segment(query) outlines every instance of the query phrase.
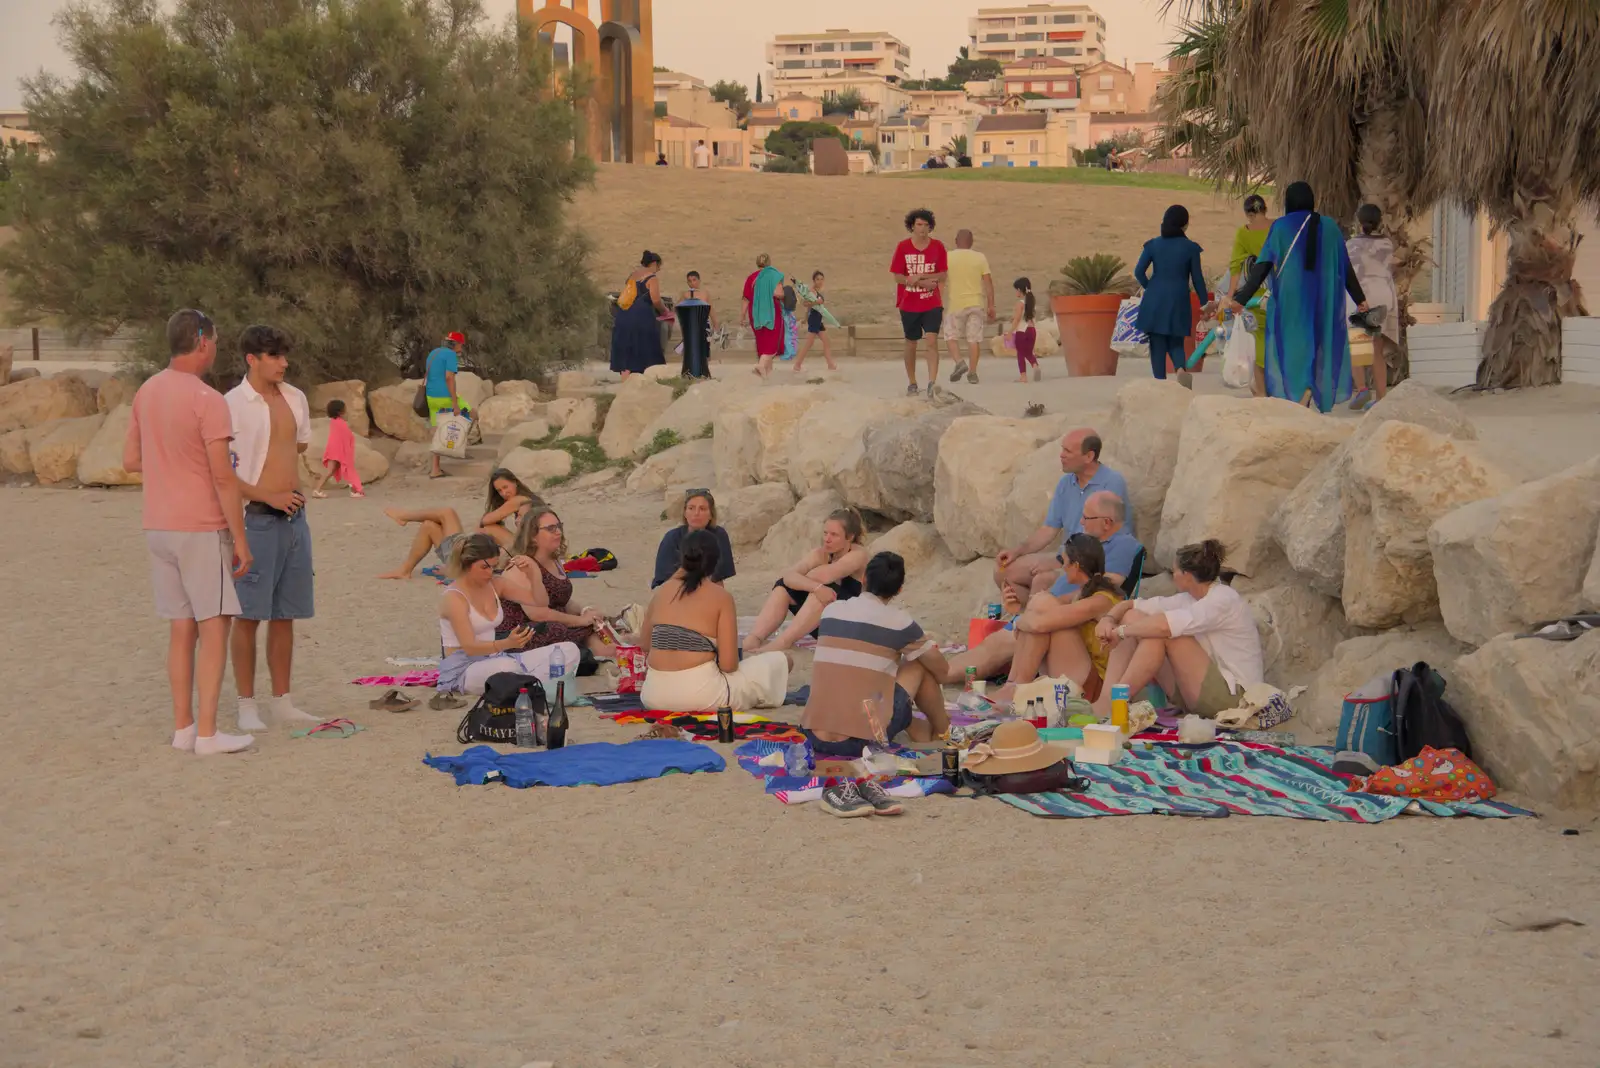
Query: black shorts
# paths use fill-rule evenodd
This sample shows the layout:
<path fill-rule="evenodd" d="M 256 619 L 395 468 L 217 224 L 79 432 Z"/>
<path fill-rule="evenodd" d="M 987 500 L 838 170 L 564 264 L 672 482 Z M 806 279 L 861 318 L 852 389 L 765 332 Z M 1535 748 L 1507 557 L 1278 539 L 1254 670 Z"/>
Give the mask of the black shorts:
<path fill-rule="evenodd" d="M 859 596 L 862 591 L 862 583 L 854 577 L 846 577 L 828 586 L 834 592 L 837 600 L 847 600 Z M 774 583 L 774 588 L 783 588 L 788 595 L 791 613 L 798 612 L 810 597 L 810 591 L 801 591 L 788 587 L 781 579 Z"/>
<path fill-rule="evenodd" d="M 914 702 L 911 694 L 896 683 L 891 717 L 886 729 L 887 736 L 892 741 L 898 734 L 908 729 L 913 720 Z M 816 756 L 835 759 L 851 759 L 859 757 L 864 746 L 868 744 L 867 739 L 846 739 L 842 741 L 822 741 L 806 730 Z"/>
<path fill-rule="evenodd" d="M 813 308 L 808 311 L 807 320 L 807 332 L 814 335 L 824 333 L 826 328 L 821 314 L 819 310 Z"/>
<path fill-rule="evenodd" d="M 937 336 L 942 328 L 944 308 L 940 307 L 920 312 L 910 312 L 902 310 L 900 314 L 904 337 L 907 341 L 919 341 L 926 335 Z"/>

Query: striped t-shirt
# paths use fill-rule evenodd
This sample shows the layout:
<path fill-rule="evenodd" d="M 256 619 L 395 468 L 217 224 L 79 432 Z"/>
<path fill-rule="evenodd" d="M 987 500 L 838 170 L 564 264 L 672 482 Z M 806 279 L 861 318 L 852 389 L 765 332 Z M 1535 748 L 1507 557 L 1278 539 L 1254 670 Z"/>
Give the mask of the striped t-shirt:
<path fill-rule="evenodd" d="M 807 729 L 869 740 L 874 733 L 863 703 L 877 697 L 881 726 L 886 726 L 893 707 L 896 679 L 904 653 L 915 659 L 926 645 L 923 630 L 906 612 L 867 593 L 828 605 L 822 613 L 809 699 L 801 721 Z"/>

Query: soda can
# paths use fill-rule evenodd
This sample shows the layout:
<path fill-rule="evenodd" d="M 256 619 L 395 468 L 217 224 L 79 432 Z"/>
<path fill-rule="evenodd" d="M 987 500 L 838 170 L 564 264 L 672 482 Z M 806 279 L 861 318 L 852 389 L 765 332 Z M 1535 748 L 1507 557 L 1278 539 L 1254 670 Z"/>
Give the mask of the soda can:
<path fill-rule="evenodd" d="M 948 742 L 941 753 L 941 776 L 953 786 L 960 787 L 960 750 L 954 742 Z"/>
<path fill-rule="evenodd" d="M 1131 695 L 1129 686 L 1125 684 L 1114 684 L 1111 689 L 1111 700 L 1116 701 L 1120 700 L 1125 702 L 1130 700 Z"/>
<path fill-rule="evenodd" d="M 732 744 L 735 740 L 734 719 L 732 707 L 723 706 L 718 708 L 716 715 L 718 730 L 718 741 L 722 744 Z"/>
<path fill-rule="evenodd" d="M 985 613 L 987 618 L 991 620 L 1000 620 L 1003 616 L 1003 606 L 999 603 L 991 602 L 986 604 Z"/>

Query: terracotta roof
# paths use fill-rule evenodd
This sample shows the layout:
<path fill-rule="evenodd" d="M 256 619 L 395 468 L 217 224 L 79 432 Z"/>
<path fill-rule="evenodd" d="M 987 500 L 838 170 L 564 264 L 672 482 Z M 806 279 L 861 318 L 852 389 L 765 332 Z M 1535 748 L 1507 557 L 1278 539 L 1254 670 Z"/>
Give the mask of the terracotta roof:
<path fill-rule="evenodd" d="M 666 122 L 669 127 L 680 128 L 707 128 L 701 123 L 686 119 L 676 116 L 668 115 L 657 120 Z"/>
<path fill-rule="evenodd" d="M 1091 124 L 1143 124 L 1160 122 L 1156 115 L 1149 113 L 1096 113 L 1091 115 Z"/>
<path fill-rule="evenodd" d="M 1033 56 L 1006 62 L 1001 69 L 1009 75 L 1013 69 L 1020 71 L 1034 68 L 1037 64 L 1042 64 L 1047 68 L 1070 68 L 1075 69 L 1075 65 L 1057 57 Z"/>
<path fill-rule="evenodd" d="M 1037 131 L 1047 129 L 1048 118 L 1043 112 L 1029 112 L 986 116 L 980 117 L 976 130 L 981 133 Z"/>

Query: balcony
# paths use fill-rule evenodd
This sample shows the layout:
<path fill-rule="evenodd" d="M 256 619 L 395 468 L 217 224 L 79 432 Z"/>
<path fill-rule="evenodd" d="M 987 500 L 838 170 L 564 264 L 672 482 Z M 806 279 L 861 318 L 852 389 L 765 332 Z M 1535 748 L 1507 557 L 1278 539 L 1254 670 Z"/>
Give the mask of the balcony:
<path fill-rule="evenodd" d="M 1010 43 L 1013 39 L 1013 35 L 1009 33 L 992 33 L 984 35 L 982 39 L 983 43 Z"/>

